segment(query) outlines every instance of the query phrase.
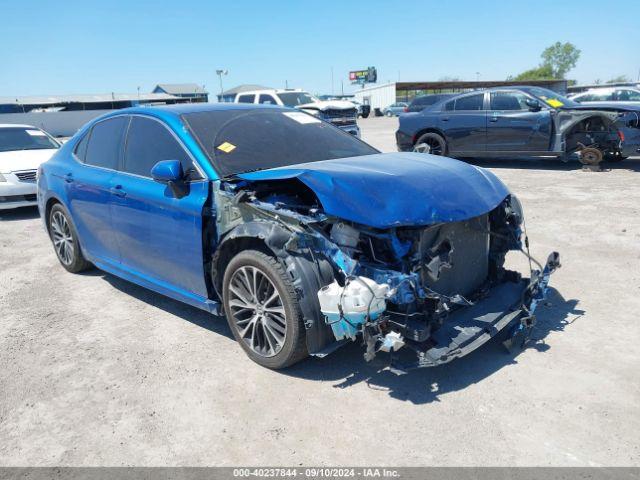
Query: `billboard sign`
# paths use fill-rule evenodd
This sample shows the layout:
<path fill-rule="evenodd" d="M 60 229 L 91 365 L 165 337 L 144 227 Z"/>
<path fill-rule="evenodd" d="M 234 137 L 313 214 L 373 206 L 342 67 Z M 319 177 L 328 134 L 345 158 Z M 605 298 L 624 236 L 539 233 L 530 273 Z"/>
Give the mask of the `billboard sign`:
<path fill-rule="evenodd" d="M 349 71 L 349 79 L 352 84 L 356 84 L 375 83 L 377 80 L 377 71 L 375 67 L 370 67 L 365 70 Z"/>

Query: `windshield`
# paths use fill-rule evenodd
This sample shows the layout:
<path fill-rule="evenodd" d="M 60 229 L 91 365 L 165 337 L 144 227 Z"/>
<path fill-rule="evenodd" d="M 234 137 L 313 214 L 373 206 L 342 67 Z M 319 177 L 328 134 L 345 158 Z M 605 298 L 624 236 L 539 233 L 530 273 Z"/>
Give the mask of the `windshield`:
<path fill-rule="evenodd" d="M 569 107 L 576 107 L 580 105 L 577 102 L 548 89 L 540 87 L 532 87 L 527 89 L 529 93 L 543 101 L 550 106 L 554 108 Z"/>
<path fill-rule="evenodd" d="M 252 109 L 224 110 L 187 113 L 182 116 L 219 175 L 225 177 L 240 173 L 331 159 L 369 155 L 379 153 L 377 150 L 353 136 L 329 124 L 303 112 L 277 108 L 256 108 Z"/>
<path fill-rule="evenodd" d="M 285 93 L 279 93 L 277 94 L 280 99 L 285 106 L 290 107 L 295 107 L 301 105 L 312 103 L 317 101 L 314 97 L 309 94 L 305 92 L 287 92 Z"/>
<path fill-rule="evenodd" d="M 59 148 L 59 144 L 42 131 L 34 128 L 12 127 L 8 128 L 0 128 L 0 152 L 24 150 L 51 149 L 55 149 Z"/>

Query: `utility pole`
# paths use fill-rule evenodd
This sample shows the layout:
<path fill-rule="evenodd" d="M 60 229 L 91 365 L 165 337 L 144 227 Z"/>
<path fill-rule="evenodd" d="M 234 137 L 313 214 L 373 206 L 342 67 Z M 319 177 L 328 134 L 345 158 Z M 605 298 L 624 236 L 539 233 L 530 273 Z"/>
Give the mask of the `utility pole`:
<path fill-rule="evenodd" d="M 331 94 L 333 97 L 334 93 L 334 76 L 333 67 L 331 67 Z"/>
<path fill-rule="evenodd" d="M 219 76 L 220 88 L 220 100 L 218 101 L 222 102 L 224 101 L 223 96 L 224 91 L 223 88 L 222 76 L 228 74 L 228 70 L 221 69 L 217 69 L 219 70 L 216 70 L 216 74 Z"/>
<path fill-rule="evenodd" d="M 480 72 L 476 72 L 476 81 L 479 81 L 480 76 Z"/>

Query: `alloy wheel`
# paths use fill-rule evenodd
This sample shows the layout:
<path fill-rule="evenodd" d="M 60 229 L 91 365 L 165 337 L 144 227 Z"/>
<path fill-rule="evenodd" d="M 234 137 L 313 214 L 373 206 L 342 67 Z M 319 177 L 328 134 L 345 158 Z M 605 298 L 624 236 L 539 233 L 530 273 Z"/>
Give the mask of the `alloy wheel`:
<path fill-rule="evenodd" d="M 264 357 L 272 357 L 280 352 L 285 342 L 286 334 L 286 313 L 281 297 L 275 285 L 263 271 L 256 267 L 248 265 L 238 268 L 232 275 L 229 285 L 229 303 L 230 315 L 240 337 L 253 352 Z"/>
<path fill-rule="evenodd" d="M 59 211 L 55 211 L 51 217 L 51 231 L 55 250 L 61 262 L 65 265 L 70 265 L 74 259 L 74 242 L 69 223 L 64 215 Z"/>
<path fill-rule="evenodd" d="M 434 138 L 427 138 L 425 142 L 429 147 L 429 153 L 433 155 L 443 155 L 443 150 L 442 146 L 438 140 Z"/>

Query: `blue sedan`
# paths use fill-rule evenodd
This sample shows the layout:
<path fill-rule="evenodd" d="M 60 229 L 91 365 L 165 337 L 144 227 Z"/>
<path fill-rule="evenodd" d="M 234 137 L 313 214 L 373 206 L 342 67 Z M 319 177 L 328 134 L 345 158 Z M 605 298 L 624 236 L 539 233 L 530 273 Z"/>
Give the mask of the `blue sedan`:
<path fill-rule="evenodd" d="M 545 293 L 551 272 L 559 265 L 557 253 L 524 276 L 506 269 L 502 263 L 508 250 L 522 250 L 522 209 L 518 200 L 495 175 L 457 161 L 412 153 L 382 154 L 360 140 L 315 117 L 293 109 L 270 106 L 218 104 L 121 109 L 90 122 L 40 167 L 38 174 L 38 205 L 59 262 L 70 272 L 79 272 L 92 266 L 227 319 L 233 335 L 251 359 L 268 368 L 284 368 L 310 355 L 324 356 L 349 341 L 359 339 L 366 345 L 365 360 L 385 351 L 394 370 L 440 365 L 470 352 L 503 330 L 512 341 L 523 341 L 533 325 L 533 311 Z M 401 364 L 394 353 L 403 347 L 415 353 L 415 361 Z"/>

